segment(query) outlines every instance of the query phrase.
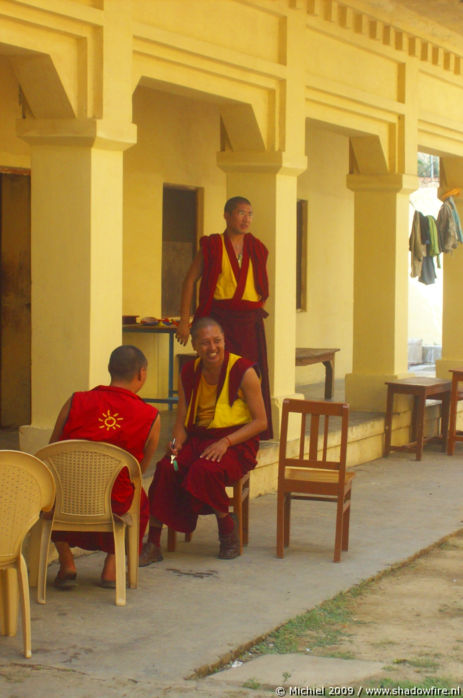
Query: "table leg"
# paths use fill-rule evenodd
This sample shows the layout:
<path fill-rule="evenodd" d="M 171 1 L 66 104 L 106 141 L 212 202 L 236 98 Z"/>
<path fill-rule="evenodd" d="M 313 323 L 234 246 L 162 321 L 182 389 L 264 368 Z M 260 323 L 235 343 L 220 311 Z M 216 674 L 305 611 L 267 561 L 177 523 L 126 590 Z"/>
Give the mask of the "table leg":
<path fill-rule="evenodd" d="M 388 386 L 387 397 L 387 403 L 385 419 L 385 445 L 384 456 L 388 456 L 390 452 L 391 446 L 391 428 L 392 418 L 393 400 L 394 394 L 392 386 Z"/>
<path fill-rule="evenodd" d="M 449 422 L 450 404 L 450 397 L 451 395 L 450 392 L 444 394 L 442 398 L 441 417 L 441 430 L 443 445 L 443 450 L 446 450 L 447 443 Z"/>
<path fill-rule="evenodd" d="M 424 439 L 424 428 L 425 406 L 426 400 L 425 393 L 421 394 L 423 395 L 416 396 L 416 410 L 414 410 L 416 413 L 415 425 L 416 441 L 416 460 L 421 460 L 423 451 Z"/>
<path fill-rule="evenodd" d="M 334 356 L 331 360 L 323 361 L 325 368 L 325 391 L 324 396 L 326 400 L 332 399 L 333 395 L 334 377 L 334 363 L 335 359 Z"/>
<path fill-rule="evenodd" d="M 447 438 L 447 455 L 454 455 L 455 446 L 456 424 L 457 413 L 458 389 L 458 382 L 453 376 L 452 383 L 450 405 L 450 416 L 448 433 Z"/>

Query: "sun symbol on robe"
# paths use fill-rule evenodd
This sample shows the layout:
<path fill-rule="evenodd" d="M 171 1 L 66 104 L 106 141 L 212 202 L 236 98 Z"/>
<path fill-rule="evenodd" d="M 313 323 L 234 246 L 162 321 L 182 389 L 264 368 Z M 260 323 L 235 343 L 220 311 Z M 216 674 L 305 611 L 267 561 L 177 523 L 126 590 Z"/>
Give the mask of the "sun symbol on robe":
<path fill-rule="evenodd" d="M 106 429 L 107 431 L 121 429 L 119 422 L 123 421 L 123 418 L 118 416 L 119 413 L 112 414 L 108 408 L 107 412 L 102 412 L 102 417 L 98 418 L 98 421 L 103 423 L 98 427 L 101 429 Z"/>

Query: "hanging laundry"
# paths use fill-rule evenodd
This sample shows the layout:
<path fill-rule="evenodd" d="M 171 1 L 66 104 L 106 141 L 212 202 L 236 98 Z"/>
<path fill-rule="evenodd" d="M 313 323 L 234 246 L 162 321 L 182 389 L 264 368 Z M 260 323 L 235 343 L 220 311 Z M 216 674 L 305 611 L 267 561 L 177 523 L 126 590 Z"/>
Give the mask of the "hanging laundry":
<path fill-rule="evenodd" d="M 437 227 L 435 218 L 431 215 L 426 216 L 428 222 L 429 230 L 429 236 L 430 240 L 428 249 L 427 250 L 428 255 L 432 257 L 437 257 L 436 261 L 438 268 L 441 268 L 440 258 L 440 254 L 441 250 L 439 246 L 439 241 Z"/>
<path fill-rule="evenodd" d="M 409 240 L 409 249 L 411 252 L 411 277 L 419 277 L 421 274 L 423 259 L 426 254 L 426 243 L 422 243 L 421 221 L 420 223 L 421 216 L 420 212 L 415 211 L 413 218 L 411 232 Z"/>
<path fill-rule="evenodd" d="M 443 202 L 443 203 L 438 213 L 437 222 L 437 226 L 441 250 L 445 253 L 450 252 L 457 247 L 459 243 L 456 220 L 452 207 L 448 199 Z"/>
<path fill-rule="evenodd" d="M 457 234 L 457 238 L 460 243 L 463 242 L 463 236 L 461 224 L 459 216 L 453 197 L 449 196 L 447 200 L 451 206 L 452 212 L 455 222 Z"/>

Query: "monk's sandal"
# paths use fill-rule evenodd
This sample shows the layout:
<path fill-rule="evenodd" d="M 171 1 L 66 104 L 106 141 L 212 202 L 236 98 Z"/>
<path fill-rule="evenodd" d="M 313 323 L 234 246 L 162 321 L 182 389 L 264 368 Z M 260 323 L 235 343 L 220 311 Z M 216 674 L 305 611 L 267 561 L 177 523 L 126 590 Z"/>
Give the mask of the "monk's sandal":
<path fill-rule="evenodd" d="M 158 562 L 163 560 L 163 558 L 160 546 L 156 546 L 155 544 L 150 541 L 143 544 L 142 550 L 139 557 L 139 566 L 142 567 L 147 566 L 153 563 Z"/>

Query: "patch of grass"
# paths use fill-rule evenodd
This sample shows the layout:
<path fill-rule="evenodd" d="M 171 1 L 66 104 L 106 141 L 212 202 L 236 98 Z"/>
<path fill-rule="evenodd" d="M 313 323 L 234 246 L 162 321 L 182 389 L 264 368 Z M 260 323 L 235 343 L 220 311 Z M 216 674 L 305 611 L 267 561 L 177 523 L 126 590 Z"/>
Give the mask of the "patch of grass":
<path fill-rule="evenodd" d="M 345 651 L 332 651 L 334 652 L 330 652 L 330 657 L 335 658 L 350 660 L 355 659 L 355 655 L 351 652 Z"/>
<path fill-rule="evenodd" d="M 447 677 L 434 677 L 425 677 L 422 682 L 418 683 L 415 681 L 398 681 L 386 677 L 381 679 L 378 681 L 366 682 L 365 686 L 377 688 L 395 688 L 410 689 L 414 688 L 418 689 L 420 688 L 424 689 L 433 687 L 438 688 L 443 688 L 448 689 L 457 687 L 459 683 Z"/>
<path fill-rule="evenodd" d="M 349 594 L 342 593 L 309 611 L 296 617 L 269 635 L 266 639 L 255 646 L 250 650 L 252 655 L 265 654 L 283 654 L 299 651 L 298 641 L 302 636 L 311 635 L 308 644 L 312 647 L 320 647 L 335 644 L 343 633 L 342 626 L 351 619 L 351 612 L 349 606 Z"/>
<path fill-rule="evenodd" d="M 261 686 L 261 684 L 256 680 L 252 678 L 251 678 L 242 684 L 244 688 L 248 688 L 254 690 L 258 690 Z"/>
<path fill-rule="evenodd" d="M 412 667 L 416 668 L 425 669 L 429 669 L 434 671 L 439 668 L 439 663 L 432 659 L 424 657 L 422 658 L 400 659 L 394 660 L 393 664 L 406 664 Z"/>

